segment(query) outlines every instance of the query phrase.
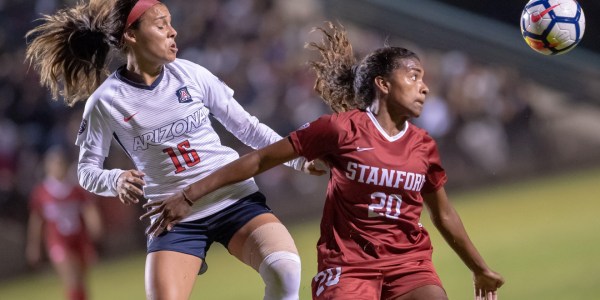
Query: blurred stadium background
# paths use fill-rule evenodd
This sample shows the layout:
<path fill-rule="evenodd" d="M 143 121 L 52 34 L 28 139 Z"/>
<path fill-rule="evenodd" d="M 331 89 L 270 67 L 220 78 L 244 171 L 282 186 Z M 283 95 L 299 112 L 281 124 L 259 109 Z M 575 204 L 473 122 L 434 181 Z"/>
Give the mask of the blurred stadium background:
<path fill-rule="evenodd" d="M 495 214 L 494 209 L 500 206 L 508 219 L 534 217 L 539 206 L 515 207 L 516 212 L 505 211 L 503 199 L 487 199 L 483 188 L 532 180 L 540 176 L 557 175 L 600 166 L 600 42 L 596 20 L 600 18 L 600 4 L 595 1 L 580 1 L 587 18 L 586 33 L 580 45 L 564 56 L 546 57 L 531 51 L 520 37 L 518 21 L 525 1 L 507 1 L 491 4 L 485 1 L 381 0 L 205 0 L 201 1 L 165 0 L 170 9 L 178 35 L 179 57 L 201 63 L 235 89 L 235 98 L 251 113 L 283 135 L 329 110 L 312 91 L 313 78 L 305 63 L 311 55 L 303 46 L 318 36 L 310 34 L 311 28 L 322 25 L 325 20 L 339 21 L 347 28 L 356 53 L 362 55 L 385 44 L 404 46 L 417 52 L 425 65 L 427 82 L 431 91 L 423 116 L 414 121 L 437 139 L 450 180 L 448 187 L 451 195 L 478 189 L 478 196 L 458 197 L 460 207 L 476 216 L 482 200 L 486 214 Z M 40 156 L 50 146 L 56 144 L 72 145 L 84 105 L 68 108 L 61 102 L 51 102 L 48 92 L 39 86 L 37 75 L 24 64 L 25 33 L 37 23 L 33 19 L 75 2 L 64 0 L 0 0 L 0 173 L 0 284 L 40 273 L 27 267 L 24 256 L 28 196 L 32 186 L 41 178 Z M 308 243 L 309 252 L 316 241 L 317 228 L 314 222 L 319 219 L 326 179 L 301 175 L 282 166 L 256 178 L 272 207 L 285 223 L 297 229 L 304 227 L 312 229 Z M 106 264 L 143 253 L 145 246 L 143 230 L 146 224 L 138 221 L 141 208 L 121 206 L 117 199 L 98 199 L 104 218 L 106 233 L 100 245 L 102 262 Z M 598 185 L 585 186 L 589 190 L 573 198 L 556 200 L 558 207 L 543 207 L 559 217 L 559 211 L 570 205 L 587 210 L 576 203 L 583 197 L 587 204 L 600 201 Z M 485 227 L 500 228 L 502 224 L 479 224 L 487 218 L 474 217 L 466 221 L 469 231 L 481 232 L 476 241 L 488 252 Z M 113 148 L 106 166 L 126 168 L 132 165 L 118 148 Z M 221 128 L 224 142 L 244 153 L 250 150 Z M 599 172 L 590 172 L 586 180 L 600 183 Z M 592 269 L 582 276 L 599 278 L 600 268 Z M 568 240 L 569 247 L 578 247 L 580 240 Z M 143 274 L 143 261 L 132 267 Z M 504 232 L 503 241 L 511 242 L 511 233 Z M 72 158 L 76 160 L 77 148 L 72 146 Z M 527 262 L 514 257 L 528 270 Z M 532 264 L 531 268 L 543 268 L 543 264 Z M 542 198 L 532 202 L 543 206 Z M 581 224 L 572 224 L 576 232 Z M 304 263 L 314 263 L 305 257 Z"/>

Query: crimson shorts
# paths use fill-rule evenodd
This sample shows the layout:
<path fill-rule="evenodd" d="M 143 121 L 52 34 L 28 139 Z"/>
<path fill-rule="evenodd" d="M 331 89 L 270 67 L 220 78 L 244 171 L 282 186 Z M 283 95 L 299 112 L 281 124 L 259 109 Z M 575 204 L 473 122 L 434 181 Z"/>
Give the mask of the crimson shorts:
<path fill-rule="evenodd" d="M 82 236 L 76 236 L 77 238 L 71 238 L 67 237 L 60 239 L 49 240 L 46 242 L 47 252 L 50 260 L 54 263 L 61 263 L 69 259 L 77 259 L 82 265 L 86 266 L 96 261 L 97 256 L 95 248 L 93 244 L 89 239 Z"/>
<path fill-rule="evenodd" d="M 436 272 L 432 262 L 429 260 L 420 260 L 422 261 L 409 262 L 383 268 L 379 267 L 362 267 L 352 266 L 334 267 L 326 269 L 318 273 L 312 280 L 312 293 L 313 299 L 323 300 L 328 299 L 376 300 L 383 299 L 393 299 L 422 286 L 429 285 L 436 285 L 443 288 L 442 284 Z"/>

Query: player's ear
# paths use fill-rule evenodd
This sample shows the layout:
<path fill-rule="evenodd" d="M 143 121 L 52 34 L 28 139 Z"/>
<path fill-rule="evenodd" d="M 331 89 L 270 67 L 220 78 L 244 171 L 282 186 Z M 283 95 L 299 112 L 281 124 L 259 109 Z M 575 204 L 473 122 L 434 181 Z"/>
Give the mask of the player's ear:
<path fill-rule="evenodd" d="M 136 41 L 136 37 L 135 32 L 134 30 L 130 28 L 125 31 L 123 35 L 123 41 L 126 43 L 135 43 Z"/>
<path fill-rule="evenodd" d="M 386 94 L 389 92 L 389 88 L 388 81 L 382 76 L 378 76 L 374 78 L 374 83 L 378 91 L 384 94 Z"/>

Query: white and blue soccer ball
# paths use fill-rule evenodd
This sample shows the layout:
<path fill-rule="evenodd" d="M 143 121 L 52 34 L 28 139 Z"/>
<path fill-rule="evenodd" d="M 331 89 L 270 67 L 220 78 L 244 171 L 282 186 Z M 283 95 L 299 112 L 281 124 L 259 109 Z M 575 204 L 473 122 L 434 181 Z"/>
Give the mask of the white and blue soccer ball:
<path fill-rule="evenodd" d="M 583 10 L 577 1 L 573 0 L 531 0 L 526 5 L 522 12 L 520 25 L 522 35 L 528 45 L 534 50 L 545 55 L 556 55 L 565 53 L 573 49 L 581 40 L 583 36 L 585 28 L 585 18 Z"/>

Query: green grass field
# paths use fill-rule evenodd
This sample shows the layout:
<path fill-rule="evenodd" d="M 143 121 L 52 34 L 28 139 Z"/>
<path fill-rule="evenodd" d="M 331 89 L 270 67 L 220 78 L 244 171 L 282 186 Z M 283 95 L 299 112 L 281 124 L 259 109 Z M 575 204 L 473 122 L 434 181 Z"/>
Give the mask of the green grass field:
<path fill-rule="evenodd" d="M 503 275 L 507 282 L 498 294 L 501 299 L 542 299 L 547 300 L 596 299 L 600 293 L 600 216 L 600 170 L 589 170 L 461 193 L 450 193 L 450 197 L 455 204 L 472 239 L 492 267 Z M 214 245 L 207 260 L 210 266 L 209 272 L 199 278 L 191 299 L 216 299 L 221 300 L 262 299 L 262 286 L 259 276 L 249 268 L 230 257 L 221 245 Z M 90 280 L 92 299 L 144 299 L 143 282 L 144 253 L 130 257 L 103 262 L 93 269 Z M 435 249 L 434 262 L 451 299 L 473 299 L 470 273 L 445 243 L 425 215 L 424 223 L 431 233 Z M 49 270 L 38 274 L 0 282 L 0 299 L 37 300 L 61 299 L 62 292 L 57 278 Z M 301 299 L 310 299 L 310 283 L 316 269 L 316 259 L 314 247 L 318 234 L 318 221 L 302 224 L 293 224 L 290 228 L 299 248 L 303 261 L 303 278 Z"/>

